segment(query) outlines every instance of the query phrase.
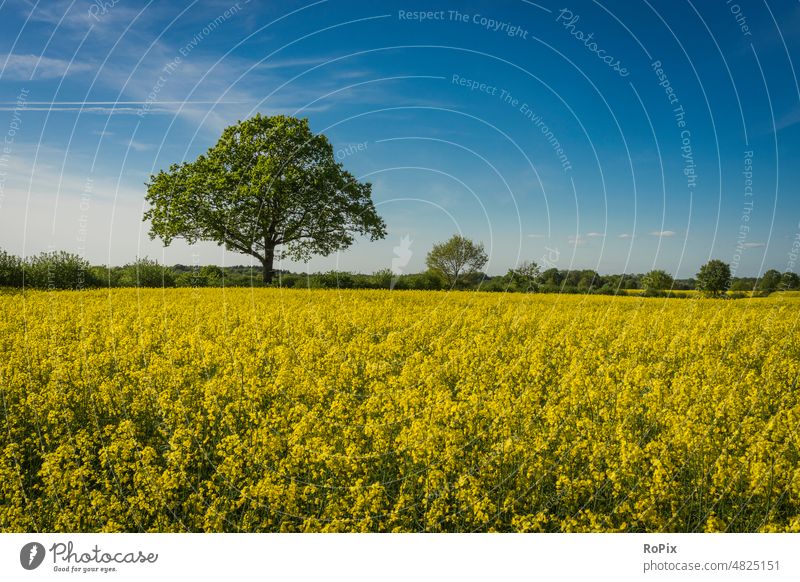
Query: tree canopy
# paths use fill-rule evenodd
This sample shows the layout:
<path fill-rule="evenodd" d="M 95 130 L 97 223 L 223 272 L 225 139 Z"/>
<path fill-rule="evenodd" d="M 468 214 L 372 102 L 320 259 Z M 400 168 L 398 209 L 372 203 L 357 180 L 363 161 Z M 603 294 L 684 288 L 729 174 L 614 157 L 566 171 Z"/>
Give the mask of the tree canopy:
<path fill-rule="evenodd" d="M 508 270 L 505 279 L 509 286 L 522 291 L 528 292 L 536 290 L 536 281 L 540 274 L 540 267 L 533 261 L 524 261 L 516 267 Z"/>
<path fill-rule="evenodd" d="M 642 287 L 647 290 L 665 290 L 673 288 L 674 282 L 673 277 L 663 270 L 651 270 L 641 280 Z"/>
<path fill-rule="evenodd" d="M 782 280 L 782 274 L 778 271 L 774 269 L 770 269 L 765 272 L 758 283 L 758 289 L 762 291 L 773 292 L 777 290 L 781 284 Z"/>
<path fill-rule="evenodd" d="M 472 274 L 480 270 L 486 263 L 488 259 L 482 243 L 477 244 L 470 240 L 459 235 L 454 235 L 447 242 L 435 244 L 427 256 L 426 263 L 429 268 L 442 276 L 450 287 L 455 285 L 459 277 Z"/>
<path fill-rule="evenodd" d="M 371 196 L 371 184 L 359 182 L 335 160 L 332 146 L 324 135 L 312 133 L 307 120 L 284 116 L 263 116 L 259 114 L 225 129 L 217 144 L 193 162 L 175 164 L 151 177 L 146 197 L 150 207 L 143 217 L 151 222 L 150 236 L 160 238 L 167 246 L 177 237 L 192 243 L 199 241 L 213 241 L 233 251 L 253 256 L 261 262 L 264 282 L 272 281 L 275 257 L 284 256 L 296 260 L 307 260 L 314 254 L 327 255 L 351 246 L 356 235 L 367 235 L 373 241 L 386 235 L 385 224 L 376 211 Z"/>
<path fill-rule="evenodd" d="M 696 280 L 697 289 L 708 295 L 714 296 L 719 295 L 727 291 L 731 283 L 731 275 L 730 266 L 726 263 L 720 260 L 714 259 L 703 265 L 697 275 Z"/>

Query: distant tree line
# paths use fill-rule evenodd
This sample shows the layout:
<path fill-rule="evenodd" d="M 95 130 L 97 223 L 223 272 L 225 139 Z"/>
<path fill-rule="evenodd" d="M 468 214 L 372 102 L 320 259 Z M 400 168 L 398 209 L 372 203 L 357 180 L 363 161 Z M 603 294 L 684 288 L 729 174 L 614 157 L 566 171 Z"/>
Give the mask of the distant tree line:
<path fill-rule="evenodd" d="M 119 268 L 91 267 L 78 256 L 61 253 L 46 253 L 25 261 L 4 254 L 0 274 L 0 285 L 40 288 L 81 288 L 99 286 L 132 286 L 151 287 L 239 285 L 326 288 L 450 289 L 478 289 L 492 291 L 627 294 L 631 289 L 648 296 L 686 296 L 678 292 L 695 289 L 706 295 L 733 297 L 800 289 L 798 275 L 769 270 L 761 278 L 734 278 L 727 263 L 714 259 L 702 266 L 695 278 L 677 280 L 661 269 L 642 274 L 601 275 L 593 270 L 542 269 L 532 261 L 523 262 L 502 276 L 488 277 L 482 270 L 488 260 L 483 245 L 458 234 L 433 246 L 426 259 L 427 272 L 403 275 L 388 269 L 368 275 L 343 272 L 307 274 L 287 273 L 274 268 L 276 260 L 308 261 L 314 255 L 326 256 L 349 248 L 358 236 L 376 240 L 385 238 L 387 230 L 372 201 L 372 184 L 360 181 L 335 158 L 333 147 L 325 135 L 313 133 L 308 120 L 283 115 L 269 116 L 258 114 L 226 128 L 216 143 L 194 161 L 181 161 L 151 176 L 145 198 L 149 206 L 142 219 L 149 222 L 149 236 L 167 245 L 179 238 L 191 244 L 205 240 L 257 260 L 261 267 L 164 266 L 145 258 Z"/>
<path fill-rule="evenodd" d="M 198 287 L 241 286 L 303 288 L 442 290 L 447 289 L 511 292 L 626 294 L 633 290 L 645 296 L 684 296 L 674 291 L 698 290 L 708 295 L 720 295 L 729 291 L 735 296 L 744 296 L 745 292 L 763 296 L 776 291 L 800 290 L 800 277 L 794 273 L 769 270 L 761 277 L 731 277 L 729 266 L 721 261 L 711 261 L 702 267 L 696 278 L 674 279 L 665 271 L 654 270 L 644 274 L 624 274 L 602 275 L 592 269 L 570 270 L 551 268 L 541 270 L 535 262 L 527 261 L 499 276 L 489 276 L 481 271 L 486 262 L 486 256 L 482 246 L 461 237 L 434 246 L 428 258 L 425 272 L 399 275 L 387 269 L 368 274 L 334 271 L 309 274 L 276 270 L 273 282 L 264 283 L 262 268 L 249 266 L 183 265 L 165 266 L 150 258 L 139 258 L 126 265 L 117 267 L 91 266 L 82 256 L 61 251 L 46 252 L 24 259 L 0 250 L 0 287 L 44 289 L 82 289 L 112 287 Z"/>

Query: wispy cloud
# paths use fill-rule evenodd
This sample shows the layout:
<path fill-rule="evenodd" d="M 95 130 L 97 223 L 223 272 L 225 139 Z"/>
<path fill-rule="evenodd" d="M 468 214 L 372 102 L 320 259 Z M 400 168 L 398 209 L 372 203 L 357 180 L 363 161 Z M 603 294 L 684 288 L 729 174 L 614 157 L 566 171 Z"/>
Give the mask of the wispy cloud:
<path fill-rule="evenodd" d="M 629 233 L 623 233 L 619 235 L 618 234 L 618 238 L 623 239 L 633 239 L 634 237 L 634 235 Z"/>
<path fill-rule="evenodd" d="M 605 233 L 595 232 L 589 232 L 584 236 L 594 238 L 600 238 L 605 237 Z"/>
<path fill-rule="evenodd" d="M 153 144 L 149 144 L 133 140 L 129 140 L 126 144 L 129 148 L 135 151 L 139 152 L 151 150 L 155 147 Z"/>
<path fill-rule="evenodd" d="M 27 54 L 12 54 L 0 55 L 0 67 L 5 62 L 5 67 L 2 71 L 2 78 L 9 80 L 21 80 L 38 79 L 59 78 L 65 75 L 91 70 L 94 66 L 88 63 L 71 62 L 67 60 Z"/>
<path fill-rule="evenodd" d="M 586 239 L 580 236 L 572 235 L 568 237 L 568 243 L 573 246 L 577 247 L 581 247 L 586 245 L 587 243 Z"/>
<path fill-rule="evenodd" d="M 74 35 L 91 27 L 97 32 L 114 33 L 110 28 L 110 24 L 127 24 L 137 15 L 138 10 L 121 2 L 97 2 L 93 0 L 49 0 L 45 2 L 29 2 L 27 7 L 23 6 L 23 14 L 32 21 L 45 23 L 64 29 L 70 30 Z M 145 14 L 151 13 L 158 5 L 148 8 Z"/>
<path fill-rule="evenodd" d="M 144 108 L 147 114 L 170 114 L 178 116 L 191 125 L 218 134 L 227 126 L 259 110 L 271 114 L 296 115 L 299 108 L 320 95 L 320 85 L 297 86 L 293 85 L 265 99 L 264 91 L 258 88 L 263 79 L 252 79 L 247 75 L 251 62 L 229 57 L 223 67 L 213 58 L 198 55 L 182 61 L 166 73 L 164 67 L 174 61 L 177 49 L 158 43 L 152 50 L 152 57 L 138 67 L 132 76 L 125 68 L 108 68 L 103 71 L 103 83 L 115 87 L 125 87 L 122 97 L 130 109 L 115 107 L 114 114 L 140 113 Z M 314 104 L 302 110 L 302 114 L 329 109 L 337 99 L 332 98 Z M 148 97 L 156 91 L 155 82 L 163 76 L 156 99 L 147 104 Z M 276 75 L 271 84 L 280 83 L 282 76 Z M 343 94 L 334 96 L 343 102 L 349 97 Z M 332 78 L 328 81 L 334 86 L 336 79 Z"/>
<path fill-rule="evenodd" d="M 742 245 L 745 248 L 761 248 L 766 246 L 765 243 L 757 242 L 747 242 Z"/>
<path fill-rule="evenodd" d="M 531 233 L 527 234 L 528 239 L 529 238 L 536 239 L 541 239 L 546 238 L 548 237 L 544 234 L 536 233 Z"/>
<path fill-rule="evenodd" d="M 650 231 L 649 235 L 657 237 L 672 237 L 676 235 L 676 232 L 669 230 L 666 230 L 662 231 Z"/>
<path fill-rule="evenodd" d="M 147 113 L 176 113 L 179 109 L 185 112 L 189 110 L 207 112 L 210 106 L 241 105 L 246 102 L 238 101 L 189 100 L 191 101 L 159 101 L 155 102 L 141 101 L 90 101 L 83 102 L 75 101 L 33 102 L 25 103 L 24 111 L 43 111 L 51 113 L 66 112 L 73 112 L 92 113 L 108 115 L 129 115 L 140 114 L 144 106 L 148 106 Z M 15 111 L 20 107 L 12 102 L 0 102 L 0 111 Z"/>
<path fill-rule="evenodd" d="M 256 68 L 268 70 L 296 68 L 305 69 L 330 62 L 338 58 L 338 54 L 333 56 L 319 57 L 285 58 L 286 59 L 272 59 L 264 61 L 258 64 Z"/>
<path fill-rule="evenodd" d="M 775 122 L 774 131 L 779 131 L 786 128 L 793 126 L 800 123 L 800 105 L 782 116 Z"/>

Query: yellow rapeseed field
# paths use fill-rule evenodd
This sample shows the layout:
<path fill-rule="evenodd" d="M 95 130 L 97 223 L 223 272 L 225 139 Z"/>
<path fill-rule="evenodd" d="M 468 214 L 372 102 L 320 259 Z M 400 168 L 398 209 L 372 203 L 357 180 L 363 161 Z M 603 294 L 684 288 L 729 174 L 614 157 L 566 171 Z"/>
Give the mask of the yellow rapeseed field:
<path fill-rule="evenodd" d="M 3 427 L 0 431 L 0 530 L 13 531 L 800 531 L 800 299 L 784 297 L 735 301 L 473 293 L 252 289 L 127 290 L 28 293 L 0 295 L 0 385 Z"/>

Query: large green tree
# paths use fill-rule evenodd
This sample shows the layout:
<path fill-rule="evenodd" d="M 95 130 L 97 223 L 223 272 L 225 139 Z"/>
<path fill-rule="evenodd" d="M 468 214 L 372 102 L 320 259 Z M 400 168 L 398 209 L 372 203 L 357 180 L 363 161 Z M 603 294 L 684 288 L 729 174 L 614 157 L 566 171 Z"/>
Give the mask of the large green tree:
<path fill-rule="evenodd" d="M 449 286 L 454 286 L 459 277 L 473 274 L 479 271 L 486 263 L 488 259 L 482 243 L 476 243 L 459 235 L 454 235 L 447 242 L 435 244 L 426 259 L 427 266 L 432 270 L 443 276 Z"/>
<path fill-rule="evenodd" d="M 385 224 L 376 211 L 371 196 L 371 184 L 358 181 L 335 160 L 332 146 L 324 135 L 313 135 L 307 120 L 284 116 L 263 116 L 259 114 L 226 129 L 215 146 L 192 162 L 176 164 L 152 177 L 147 186 L 146 198 L 150 207 L 143 217 L 151 222 L 150 237 L 159 237 L 167 246 L 178 237 L 190 242 L 213 241 L 230 250 L 253 256 L 262 263 L 264 283 L 272 282 L 275 258 L 282 255 L 295 260 L 307 260 L 314 254 L 327 255 L 350 246 L 357 235 L 366 235 L 375 240 L 386 236 Z"/>
<path fill-rule="evenodd" d="M 727 291 L 731 283 L 731 275 L 730 266 L 723 261 L 714 259 L 703 265 L 697 274 L 696 279 L 696 283 L 697 289 L 707 295 L 714 296 L 720 295 Z"/>

